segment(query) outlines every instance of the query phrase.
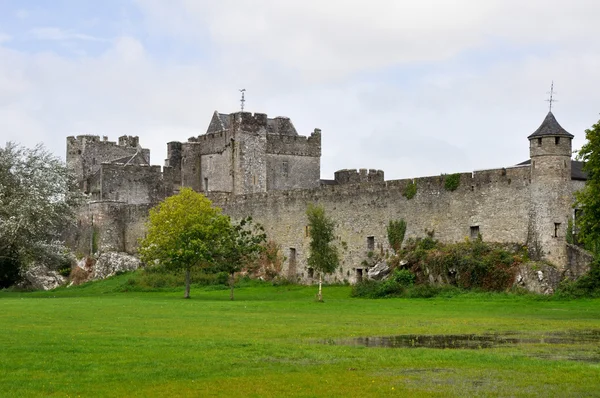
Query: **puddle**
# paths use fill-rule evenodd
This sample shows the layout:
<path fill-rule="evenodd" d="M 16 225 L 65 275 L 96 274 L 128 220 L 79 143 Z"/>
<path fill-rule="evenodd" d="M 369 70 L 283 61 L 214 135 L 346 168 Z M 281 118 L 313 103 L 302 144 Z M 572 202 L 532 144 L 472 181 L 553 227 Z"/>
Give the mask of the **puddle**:
<path fill-rule="evenodd" d="M 447 349 L 482 349 L 506 346 L 513 346 L 527 344 L 548 344 L 553 345 L 562 344 L 566 345 L 591 343 L 600 344 L 600 330 L 592 330 L 588 331 L 581 331 L 546 333 L 542 335 L 531 335 L 513 332 L 502 334 L 466 334 L 444 335 L 405 335 L 374 337 L 361 337 L 350 339 L 327 340 L 324 344 L 394 348 L 424 348 Z"/>

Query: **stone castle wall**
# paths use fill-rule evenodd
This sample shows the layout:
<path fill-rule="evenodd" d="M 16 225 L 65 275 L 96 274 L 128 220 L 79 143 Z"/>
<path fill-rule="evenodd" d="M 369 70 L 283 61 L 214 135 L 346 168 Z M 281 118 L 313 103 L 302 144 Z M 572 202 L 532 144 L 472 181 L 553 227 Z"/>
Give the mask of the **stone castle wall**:
<path fill-rule="evenodd" d="M 386 227 L 390 220 L 404 219 L 407 223 L 407 238 L 426 236 L 426 231 L 435 231 L 435 237 L 445 242 L 461 241 L 470 236 L 474 229 L 487 241 L 524 243 L 527 239 L 530 190 L 530 167 L 523 167 L 482 171 L 461 174 L 459 187 L 453 192 L 445 190 L 443 176 L 429 177 L 362 184 L 333 185 L 317 189 L 242 195 L 235 196 L 220 194 L 209 195 L 214 203 L 235 219 L 250 215 L 258 222 L 264 225 L 269 238 L 281 244 L 286 258 L 285 271 L 288 276 L 295 276 L 305 282 L 309 281 L 307 264 L 309 237 L 305 212 L 309 202 L 323 205 L 327 213 L 336 223 L 337 242 L 341 255 L 341 268 L 332 276 L 331 280 L 355 282 L 358 274 L 357 270 L 364 269 L 363 261 L 367 259 L 368 251 L 388 251 Z M 417 187 L 417 195 L 411 199 L 404 198 L 403 193 L 407 185 L 414 182 Z M 290 275 L 290 263 L 295 264 L 295 272 Z"/>
<path fill-rule="evenodd" d="M 92 196 L 92 200 L 106 200 L 119 201 L 131 204 L 136 204 L 157 203 L 169 196 L 173 195 L 173 169 L 165 166 L 163 171 L 160 166 L 134 165 L 127 165 L 111 163 L 104 163 L 94 176 L 89 179 L 90 185 L 89 190 Z"/>

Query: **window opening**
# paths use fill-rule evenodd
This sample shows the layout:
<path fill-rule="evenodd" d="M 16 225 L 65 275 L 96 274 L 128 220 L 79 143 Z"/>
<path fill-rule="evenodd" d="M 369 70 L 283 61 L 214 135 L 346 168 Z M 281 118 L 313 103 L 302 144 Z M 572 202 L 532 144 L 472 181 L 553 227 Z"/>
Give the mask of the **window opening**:
<path fill-rule="evenodd" d="M 561 224 L 562 223 L 554 223 L 554 237 L 558 237 L 560 235 L 558 235 Z"/>
<path fill-rule="evenodd" d="M 357 270 L 356 268 L 356 282 L 361 282 L 363 279 L 363 269 L 358 268 Z"/>
<path fill-rule="evenodd" d="M 308 268 L 308 278 L 312 279 L 313 277 L 314 279 L 314 269 L 312 268 Z"/>
<path fill-rule="evenodd" d="M 207 192 L 208 192 L 208 178 L 204 178 L 204 191 Z"/>
<path fill-rule="evenodd" d="M 367 237 L 367 250 L 370 251 L 374 251 L 375 247 L 375 240 L 374 236 L 371 236 Z"/>
<path fill-rule="evenodd" d="M 471 226 L 470 229 L 470 238 L 473 239 L 478 239 L 480 234 L 480 230 L 479 226 Z"/>
<path fill-rule="evenodd" d="M 560 141 L 560 137 L 555 137 L 555 145 L 559 145 Z"/>
<path fill-rule="evenodd" d="M 289 163 L 287 161 L 283 161 L 282 164 L 282 174 L 284 177 L 288 177 L 289 173 Z"/>
<path fill-rule="evenodd" d="M 542 138 L 538 138 L 537 141 L 538 146 L 541 146 L 542 144 Z"/>

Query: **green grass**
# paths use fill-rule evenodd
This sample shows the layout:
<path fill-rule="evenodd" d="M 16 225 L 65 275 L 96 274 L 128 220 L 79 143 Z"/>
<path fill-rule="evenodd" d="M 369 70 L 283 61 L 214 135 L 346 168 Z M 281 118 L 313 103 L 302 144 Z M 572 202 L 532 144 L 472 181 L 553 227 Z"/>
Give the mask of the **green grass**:
<path fill-rule="evenodd" d="M 251 283 L 236 290 L 236 301 L 230 303 L 227 290 L 193 288 L 191 301 L 182 299 L 183 290 L 168 289 L 151 292 L 122 292 L 132 275 L 122 275 L 111 279 L 79 287 L 48 292 L 0 292 L 0 396 L 141 396 L 326 396 L 330 397 L 401 396 L 600 396 L 600 347 L 592 344 L 557 345 L 534 344 L 477 350 L 460 350 L 368 348 L 317 343 L 340 338 L 405 334 L 453 334 L 515 331 L 526 334 L 543 335 L 550 332 L 600 329 L 600 300 L 544 300 L 531 296 L 514 296 L 503 294 L 467 294 L 429 299 L 394 299 L 374 300 L 350 298 L 350 288 L 345 286 L 325 286 L 323 303 L 314 302 L 316 287 L 284 286 L 276 287 Z M 575 356 L 592 359 L 586 362 L 568 359 Z"/>

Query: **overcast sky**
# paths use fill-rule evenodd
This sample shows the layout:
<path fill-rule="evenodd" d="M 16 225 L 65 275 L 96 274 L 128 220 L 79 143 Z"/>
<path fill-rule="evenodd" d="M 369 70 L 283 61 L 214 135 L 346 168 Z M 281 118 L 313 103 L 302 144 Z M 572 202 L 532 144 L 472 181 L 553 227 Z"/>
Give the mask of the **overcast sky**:
<path fill-rule="evenodd" d="M 557 94 L 553 112 L 563 127 L 575 135 L 574 150 L 584 143 L 584 130 L 600 119 L 600 42 L 598 38 L 599 0 L 446 0 L 318 0 L 35 0 L 0 0 L 0 142 L 16 141 L 30 147 L 41 141 L 55 154 L 64 157 L 66 136 L 82 134 L 107 135 L 112 141 L 122 134 L 139 135 L 142 146 L 151 148 L 152 164 L 163 164 L 167 143 L 204 133 L 214 110 L 226 113 L 239 111 L 239 88 L 247 89 L 246 110 L 290 117 L 301 135 L 308 135 L 315 127 L 323 130 L 322 178 L 332 178 L 334 170 L 346 168 L 376 168 L 385 170 L 386 179 L 423 176 L 509 166 L 529 158 L 527 137 L 539 126 L 548 111 L 547 93 L 553 80 Z"/>

